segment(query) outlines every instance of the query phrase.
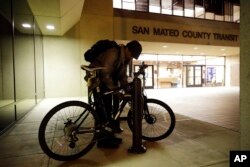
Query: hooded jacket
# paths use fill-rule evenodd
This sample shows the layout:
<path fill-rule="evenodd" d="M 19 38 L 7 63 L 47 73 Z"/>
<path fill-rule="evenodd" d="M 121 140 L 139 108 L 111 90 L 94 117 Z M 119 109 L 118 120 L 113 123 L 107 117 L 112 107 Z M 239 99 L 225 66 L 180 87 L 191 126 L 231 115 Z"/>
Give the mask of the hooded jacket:
<path fill-rule="evenodd" d="M 125 58 L 125 47 L 124 45 L 120 45 L 120 48 L 112 48 L 105 51 L 98 56 L 90 65 L 90 66 L 99 67 L 104 67 L 106 68 L 100 71 L 100 76 L 101 84 L 107 88 L 111 90 L 115 88 L 120 85 L 123 85 L 127 83 L 127 73 L 126 75 L 127 70 L 127 66 L 131 60 L 127 61 Z"/>

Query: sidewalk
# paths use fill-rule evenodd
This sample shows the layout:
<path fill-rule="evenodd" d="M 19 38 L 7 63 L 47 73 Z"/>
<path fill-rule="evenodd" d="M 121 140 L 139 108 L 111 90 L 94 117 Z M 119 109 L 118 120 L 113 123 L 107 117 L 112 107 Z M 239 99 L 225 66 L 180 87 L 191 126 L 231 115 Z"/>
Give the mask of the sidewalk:
<path fill-rule="evenodd" d="M 229 113 L 228 108 L 233 108 L 227 105 L 236 105 L 233 103 L 228 103 L 237 96 L 237 90 L 228 90 L 224 89 L 222 92 L 212 89 L 200 91 L 202 89 L 190 90 L 170 89 L 165 91 L 162 100 L 168 100 L 170 105 L 176 113 L 177 120 L 175 129 L 171 136 L 159 142 L 150 142 L 144 141 L 143 143 L 147 148 L 147 153 L 139 154 L 128 153 L 128 149 L 132 146 L 132 135 L 125 121 L 121 122 L 125 131 L 119 136 L 123 138 L 123 142 L 119 149 L 100 149 L 95 147 L 86 155 L 76 161 L 68 162 L 61 162 L 50 159 L 43 153 L 39 146 L 37 137 L 39 124 L 41 120 L 48 110 L 65 99 L 45 99 L 13 127 L 0 137 L 0 164 L 4 166 L 15 167 L 74 167 L 141 167 L 163 166 L 176 167 L 201 167 L 205 166 L 220 167 L 229 167 L 229 151 L 239 149 L 239 136 L 238 127 L 239 121 L 238 117 L 226 115 L 235 115 Z M 232 119 L 233 124 L 227 125 L 228 120 L 223 118 Z M 182 101 L 177 101 L 176 97 L 182 97 Z M 203 106 L 201 108 L 191 108 L 197 105 Z M 153 97 L 153 92 L 148 92 L 149 96 Z M 198 115 L 198 110 L 203 113 Z M 227 114 L 223 117 L 220 113 Z M 156 90 L 155 94 L 162 90 Z M 183 116 L 188 113 L 191 116 Z M 223 108 L 222 102 L 226 104 Z M 189 95 L 190 91 L 192 92 L 192 96 Z M 206 99 L 210 102 L 205 103 Z M 215 122 L 213 124 L 208 122 Z M 168 99 L 170 97 L 173 99 Z"/>

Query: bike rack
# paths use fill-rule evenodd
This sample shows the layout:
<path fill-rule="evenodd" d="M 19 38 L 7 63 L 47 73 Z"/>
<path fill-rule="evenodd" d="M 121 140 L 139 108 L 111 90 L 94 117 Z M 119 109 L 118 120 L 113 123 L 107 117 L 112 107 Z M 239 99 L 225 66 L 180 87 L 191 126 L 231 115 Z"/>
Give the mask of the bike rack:
<path fill-rule="evenodd" d="M 132 146 L 128 151 L 132 153 L 142 153 L 146 152 L 146 148 L 142 143 L 142 119 L 143 101 L 142 88 L 141 83 L 141 79 L 137 78 L 134 78 L 134 83 L 132 93 L 132 101 L 133 119 L 133 128 L 132 132 L 133 140 Z"/>

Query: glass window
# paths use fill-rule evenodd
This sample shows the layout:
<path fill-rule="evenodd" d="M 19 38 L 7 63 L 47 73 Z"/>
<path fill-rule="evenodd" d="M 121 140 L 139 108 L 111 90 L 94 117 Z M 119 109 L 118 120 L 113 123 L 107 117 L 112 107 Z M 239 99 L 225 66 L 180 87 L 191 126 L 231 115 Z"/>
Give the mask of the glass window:
<path fill-rule="evenodd" d="M 138 11 L 143 11 L 148 12 L 149 10 L 149 0 L 136 0 L 135 5 L 135 10 Z"/>
<path fill-rule="evenodd" d="M 116 8 L 122 8 L 121 1 L 123 0 L 113 0 L 113 7 Z"/>
<path fill-rule="evenodd" d="M 35 76 L 36 82 L 36 98 L 37 102 L 41 101 L 45 96 L 44 83 L 44 72 L 43 51 L 43 39 L 42 34 L 38 26 L 37 22 L 35 22 L 35 31 L 34 29 L 35 35 L 35 39 L 34 37 L 35 43 L 35 72 L 36 78 Z"/>
<path fill-rule="evenodd" d="M 123 9 L 134 10 L 135 10 L 135 0 L 123 0 L 122 3 L 122 5 Z"/>
<path fill-rule="evenodd" d="M 15 120 L 14 98 L 14 85 L 13 56 L 12 34 L 11 13 L 11 1 L 7 0 L 3 0 L 1 1 L 0 10 L 0 26 L 1 24 L 0 33 L 0 133 Z"/>
<path fill-rule="evenodd" d="M 204 18 L 205 17 L 205 13 L 204 2 L 203 0 L 195 0 L 195 18 Z"/>
<path fill-rule="evenodd" d="M 205 19 L 212 20 L 214 20 L 215 19 L 214 14 L 215 13 L 207 12 L 205 14 Z"/>
<path fill-rule="evenodd" d="M 196 4 L 195 9 L 195 17 L 198 18 L 204 18 L 205 16 L 205 11 L 204 7 L 198 6 Z"/>
<path fill-rule="evenodd" d="M 239 23 L 240 21 L 240 6 L 233 6 L 233 21 Z"/>
<path fill-rule="evenodd" d="M 160 13 L 160 0 L 149 0 L 149 12 L 156 13 Z"/>
<path fill-rule="evenodd" d="M 173 0 L 173 15 L 182 16 L 183 16 L 183 10 L 184 0 Z"/>
<path fill-rule="evenodd" d="M 224 67 L 225 61 L 225 57 L 224 57 L 206 56 L 206 69 L 207 73 L 206 84 L 208 86 L 223 86 L 224 84 L 225 66 Z"/>
<path fill-rule="evenodd" d="M 35 79 L 34 50 L 34 19 L 32 14 L 27 3 L 23 0 L 13 0 L 14 8 L 13 7 L 15 27 L 14 34 L 14 48 L 15 52 L 14 56 L 15 62 L 15 81 L 16 99 L 17 119 L 19 119 L 31 109 L 35 104 Z"/>
<path fill-rule="evenodd" d="M 204 19 L 234 22 L 240 23 L 240 7 L 239 0 L 235 0 L 231 1 L 225 0 L 218 1 L 214 0 L 113 0 L 113 8 L 119 8 L 140 11 L 144 11 L 154 13 L 159 13 L 179 16 L 190 17 L 200 18 Z"/>
<path fill-rule="evenodd" d="M 224 70 L 224 66 L 207 66 L 206 69 L 207 73 L 206 82 L 206 86 L 224 86 L 224 75 L 225 71 Z"/>
<path fill-rule="evenodd" d="M 162 0 L 162 12 L 160 13 L 165 14 L 172 14 L 172 0 Z"/>
<path fill-rule="evenodd" d="M 26 0 L 2 0 L 0 7 L 0 23 L 1 27 L 0 32 L 0 133 L 14 121 L 19 119 L 31 109 L 36 104 L 37 100 L 44 98 L 44 86 L 43 63 L 43 58 L 42 35 L 37 25 L 35 27 L 34 18 L 30 10 Z"/>
<path fill-rule="evenodd" d="M 224 14 L 223 9 L 223 1 L 214 1 L 213 7 L 214 5 L 215 20 L 218 20 L 223 21 L 224 20 L 224 16 L 223 12 Z"/>
<path fill-rule="evenodd" d="M 185 5 L 184 16 L 189 17 L 194 17 L 194 2 L 190 0 L 185 0 L 184 7 Z"/>
<path fill-rule="evenodd" d="M 230 2 L 226 1 L 224 3 L 224 17 L 225 21 L 230 21 L 231 19 L 231 11 Z"/>

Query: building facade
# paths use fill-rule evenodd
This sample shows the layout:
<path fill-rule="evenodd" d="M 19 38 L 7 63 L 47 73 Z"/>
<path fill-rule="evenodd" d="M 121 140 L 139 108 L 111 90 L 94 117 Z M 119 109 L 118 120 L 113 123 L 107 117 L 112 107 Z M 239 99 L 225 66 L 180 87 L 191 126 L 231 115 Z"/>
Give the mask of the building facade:
<path fill-rule="evenodd" d="M 150 65 L 147 72 L 148 80 L 146 84 L 148 88 L 160 89 L 160 88 L 224 86 L 240 86 L 239 72 L 240 64 L 239 52 L 240 44 L 240 7 L 239 0 L 227 0 L 221 1 L 203 0 L 89 0 L 57 1 L 46 0 L 42 1 L 36 0 L 2 0 L 0 6 L 1 28 L 0 91 L 0 107 L 1 131 L 19 119 L 33 107 L 43 98 L 85 96 L 87 92 L 85 81 L 83 80 L 84 74 L 80 69 L 80 64 L 87 64 L 83 57 L 83 53 L 93 45 L 99 39 L 110 39 L 124 44 L 129 41 L 135 39 L 141 42 L 143 50 L 139 60 L 132 63 L 135 70 L 138 64 L 143 61 Z"/>

